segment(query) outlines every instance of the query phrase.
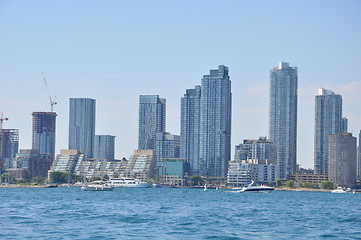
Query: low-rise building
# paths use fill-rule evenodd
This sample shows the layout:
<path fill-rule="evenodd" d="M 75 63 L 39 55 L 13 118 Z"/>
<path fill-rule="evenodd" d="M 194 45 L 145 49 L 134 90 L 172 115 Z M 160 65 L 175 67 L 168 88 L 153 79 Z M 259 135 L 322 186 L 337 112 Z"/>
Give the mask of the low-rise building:
<path fill-rule="evenodd" d="M 250 162 L 237 162 L 231 161 L 230 164 L 228 173 L 227 178 L 227 183 L 236 186 L 243 186 L 248 184 L 253 181 L 258 184 L 267 184 L 271 182 L 274 183 L 276 180 L 278 168 L 277 165 L 269 164 L 257 164 Z"/>
<path fill-rule="evenodd" d="M 188 164 L 185 159 L 175 158 L 166 158 L 161 160 L 158 164 L 158 170 L 159 182 L 163 184 L 179 186 L 184 186 L 186 181 L 186 177 L 188 176 L 189 168 Z"/>
<path fill-rule="evenodd" d="M 120 160 L 112 159 L 114 160 L 104 159 L 86 158 L 86 155 L 79 150 L 61 150 L 57 156 L 49 172 L 49 176 L 51 172 L 64 172 L 71 173 L 85 177 L 89 179 L 95 177 L 99 177 L 101 178 L 105 176 L 114 177 L 121 177 L 124 173 L 129 162 L 125 159 Z"/>
<path fill-rule="evenodd" d="M 294 175 L 290 175 L 290 180 L 294 181 L 298 183 L 303 182 L 301 183 L 307 182 L 312 183 L 321 184 L 321 182 L 329 180 L 328 179 L 328 175 L 309 174 L 296 174 Z"/>
<path fill-rule="evenodd" d="M 154 154 L 154 150 L 135 150 L 134 153 L 129 159 L 123 176 L 126 177 L 137 178 L 144 182 L 149 180 L 155 176 L 156 170 L 156 163 Z"/>
<path fill-rule="evenodd" d="M 21 148 L 20 153 L 16 154 L 15 158 L 12 161 L 12 169 L 22 169 L 26 171 L 26 178 L 43 177 L 47 177 L 48 170 L 49 170 L 53 159 L 53 155 L 49 153 L 50 154 L 41 154 L 40 155 L 39 150 L 31 149 L 22 149 Z"/>

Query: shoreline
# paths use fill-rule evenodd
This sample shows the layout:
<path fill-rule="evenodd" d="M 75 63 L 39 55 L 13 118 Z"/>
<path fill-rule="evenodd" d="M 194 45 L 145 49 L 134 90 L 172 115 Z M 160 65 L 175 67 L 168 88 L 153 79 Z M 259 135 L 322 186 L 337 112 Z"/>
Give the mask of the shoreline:
<path fill-rule="evenodd" d="M 331 192 L 332 189 L 322 189 L 306 188 L 301 188 L 297 187 L 293 188 L 287 187 L 278 187 L 274 189 L 276 190 L 274 191 L 300 191 L 317 192 Z"/>
<path fill-rule="evenodd" d="M 55 184 L 49 185 L 25 185 L 13 184 L 9 184 L 7 185 L 0 185 L 0 188 L 22 188 L 20 187 L 29 188 L 50 188 L 57 187 L 59 186 Z"/>

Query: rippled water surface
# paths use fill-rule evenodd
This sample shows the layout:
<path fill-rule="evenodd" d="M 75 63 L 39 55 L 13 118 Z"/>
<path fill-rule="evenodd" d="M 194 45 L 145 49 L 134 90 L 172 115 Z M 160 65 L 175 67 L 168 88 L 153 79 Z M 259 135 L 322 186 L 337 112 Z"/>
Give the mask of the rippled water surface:
<path fill-rule="evenodd" d="M 57 188 L 0 188 L 0 239 L 324 239 L 361 239 L 361 194 L 336 194 L 316 192 L 297 192 L 275 191 L 270 194 L 243 193 L 236 193 L 220 190 L 209 190 L 205 192 L 200 189 L 118 189 L 108 192 L 82 192 L 78 187 L 59 187 Z"/>

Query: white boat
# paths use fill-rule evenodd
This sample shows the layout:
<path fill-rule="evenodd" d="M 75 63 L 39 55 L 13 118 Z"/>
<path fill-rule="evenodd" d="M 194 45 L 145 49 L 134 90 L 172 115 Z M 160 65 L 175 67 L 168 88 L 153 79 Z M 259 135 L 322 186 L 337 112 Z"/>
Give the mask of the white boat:
<path fill-rule="evenodd" d="M 246 187 L 244 187 L 240 190 L 236 192 L 242 193 L 245 192 L 256 192 L 254 193 L 263 192 L 270 192 L 274 190 L 275 189 L 274 187 L 264 186 L 258 186 L 260 185 L 256 186 L 252 184 L 254 184 L 254 181 L 251 181 L 253 182 Z"/>
<path fill-rule="evenodd" d="M 108 184 L 111 186 L 115 187 L 134 188 L 148 188 L 152 185 L 149 183 L 143 182 L 138 179 L 134 178 L 127 178 L 121 177 L 123 178 L 113 178 L 109 179 Z"/>
<path fill-rule="evenodd" d="M 331 190 L 331 193 L 346 193 L 348 192 L 342 189 L 344 188 L 340 187 L 336 187 L 338 188 L 334 190 Z"/>
<path fill-rule="evenodd" d="M 82 191 L 112 191 L 113 189 L 113 187 L 103 182 L 97 181 L 86 184 L 84 184 L 81 188 Z"/>

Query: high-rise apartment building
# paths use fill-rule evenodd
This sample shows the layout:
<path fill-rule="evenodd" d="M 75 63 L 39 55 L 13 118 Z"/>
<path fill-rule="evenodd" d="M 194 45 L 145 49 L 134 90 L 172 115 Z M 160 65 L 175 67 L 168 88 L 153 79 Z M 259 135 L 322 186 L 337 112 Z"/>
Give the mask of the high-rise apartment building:
<path fill-rule="evenodd" d="M 0 172 L 1 172 L 6 169 L 5 165 L 6 166 L 5 162 L 8 161 L 8 162 L 15 157 L 18 152 L 19 144 L 19 130 L 17 129 L 0 129 Z"/>
<path fill-rule="evenodd" d="M 161 98 L 157 95 L 140 95 L 139 104 L 139 116 L 138 145 L 138 149 L 141 150 L 151 149 L 155 150 L 156 133 L 163 132 L 165 131 L 166 119 L 166 99 Z"/>
<path fill-rule="evenodd" d="M 357 165 L 358 179 L 360 179 L 361 181 L 361 129 L 359 133 L 358 146 L 358 165 L 357 163 L 358 167 Z"/>
<path fill-rule="evenodd" d="M 95 123 L 96 107 L 96 103 L 95 99 L 85 98 L 70 98 L 69 119 L 69 150 L 81 150 L 89 158 L 93 158 L 95 131 Z"/>
<path fill-rule="evenodd" d="M 200 115 L 201 93 L 201 86 L 197 86 L 193 89 L 187 89 L 186 92 L 181 100 L 181 136 L 180 157 L 187 160 L 190 165 L 191 175 L 198 175 L 200 170 L 199 153 L 200 124 Z"/>
<path fill-rule="evenodd" d="M 315 174 L 326 175 L 328 174 L 329 162 L 329 147 L 330 135 L 339 133 L 343 132 L 342 127 L 345 123 L 345 120 L 342 120 L 342 99 L 341 95 L 336 94 L 330 90 L 320 88 L 315 98 L 315 128 L 314 151 L 314 168 Z M 347 131 L 347 126 L 345 130 Z"/>
<path fill-rule="evenodd" d="M 348 119 L 345 117 L 343 117 L 341 121 L 341 132 L 344 133 L 348 132 Z"/>
<path fill-rule="evenodd" d="M 38 154 L 49 154 L 52 160 L 55 156 L 55 153 L 56 119 L 57 114 L 54 112 L 32 112 L 33 119 L 32 134 L 32 149 L 38 150 Z"/>
<path fill-rule="evenodd" d="M 297 67 L 290 67 L 288 62 L 280 62 L 278 67 L 273 68 L 270 72 L 270 113 L 269 115 L 270 119 L 269 134 L 271 141 L 277 146 L 277 164 L 279 167 L 280 178 L 285 179 L 290 175 L 296 173 L 297 131 L 297 105 L 298 73 Z"/>
<path fill-rule="evenodd" d="M 276 165 L 277 161 L 276 157 L 277 149 L 275 145 L 269 140 L 265 137 L 261 137 L 256 140 L 248 139 L 244 140 L 242 144 L 236 145 L 235 150 L 235 155 L 234 162 L 247 162 L 251 161 L 259 163 L 264 163 Z"/>
<path fill-rule="evenodd" d="M 339 186 L 353 187 L 356 183 L 357 165 L 357 141 L 355 137 L 353 137 L 351 133 L 338 133 L 340 134 L 331 135 L 330 140 L 329 159 L 330 157 L 329 166 L 329 179 L 335 184 Z"/>
<path fill-rule="evenodd" d="M 231 159 L 230 155 L 231 141 L 231 101 L 232 97 L 231 90 L 231 82 L 228 73 L 228 67 L 222 65 L 214 70 L 210 70 L 210 75 L 204 75 L 202 79 L 201 86 L 200 113 L 199 155 L 200 170 L 199 171 L 200 175 L 210 177 L 224 177 L 227 175 L 228 167 L 228 163 Z"/>
<path fill-rule="evenodd" d="M 176 158 L 180 158 L 180 136 L 178 135 L 174 135 L 167 132 L 156 133 L 156 140 L 155 159 L 157 164 L 159 164 L 163 159 Z"/>
<path fill-rule="evenodd" d="M 48 171 L 49 170 L 54 159 L 52 155 L 48 153 L 42 154 L 39 153 L 39 150 L 31 149 L 20 149 L 20 153 L 16 154 L 16 156 L 13 160 L 13 170 L 16 169 L 21 169 L 25 170 L 26 174 L 26 178 L 45 177 L 47 177 Z"/>
<path fill-rule="evenodd" d="M 94 158 L 99 159 L 113 160 L 114 159 L 115 147 L 115 136 L 107 135 L 95 135 L 94 152 Z"/>

